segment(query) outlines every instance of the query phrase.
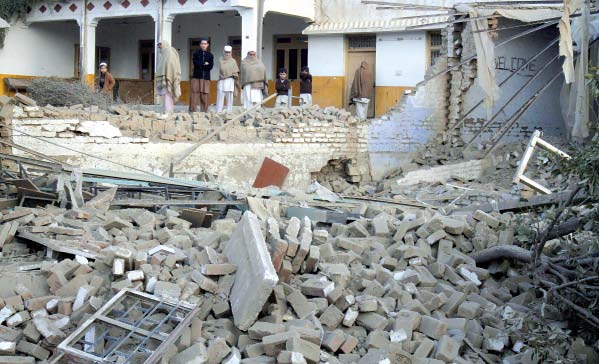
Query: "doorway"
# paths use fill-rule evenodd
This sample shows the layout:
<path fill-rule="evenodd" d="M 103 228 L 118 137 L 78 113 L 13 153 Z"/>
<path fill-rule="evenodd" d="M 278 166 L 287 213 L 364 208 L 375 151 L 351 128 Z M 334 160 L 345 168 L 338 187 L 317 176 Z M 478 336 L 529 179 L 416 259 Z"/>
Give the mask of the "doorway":
<path fill-rule="evenodd" d="M 346 76 L 346 88 L 345 93 L 346 107 L 349 108 L 351 89 L 356 71 L 363 61 L 367 62 L 374 79 L 376 79 L 376 36 L 364 35 L 360 35 L 356 36 L 348 36 L 348 50 Z M 372 85 L 373 91 L 373 97 L 370 102 L 368 110 L 368 117 L 370 118 L 375 116 L 375 84 Z"/>
<path fill-rule="evenodd" d="M 155 52 L 155 40 L 141 40 L 139 44 L 140 54 L 139 80 L 151 81 L 154 80 L 155 66 L 154 68 Z"/>

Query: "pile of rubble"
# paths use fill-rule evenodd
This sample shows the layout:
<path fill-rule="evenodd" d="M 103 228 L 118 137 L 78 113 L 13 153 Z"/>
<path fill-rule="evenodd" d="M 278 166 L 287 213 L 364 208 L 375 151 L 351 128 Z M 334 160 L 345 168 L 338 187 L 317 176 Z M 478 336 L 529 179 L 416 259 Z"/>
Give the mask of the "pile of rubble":
<path fill-rule="evenodd" d="M 515 274 L 511 267 L 497 263 L 484 270 L 467 253 L 514 241 L 510 214 L 477 212 L 446 217 L 424 209 L 412 211 L 368 206 L 367 217 L 347 224 L 324 224 L 311 221 L 309 216 L 283 218 L 277 215 L 229 210 L 225 218 L 213 221 L 211 228 L 195 228 L 186 216 L 168 208 L 157 214 L 143 209 L 109 210 L 114 188 L 99 195 L 80 208 L 68 210 L 51 206 L 3 210 L 0 237 L 4 257 L 17 257 L 37 252 L 38 257 L 18 266 L 21 274 L 36 272 L 37 285 L 28 286 L 26 280 L 15 285 L 11 296 L 3 297 L 0 313 L 0 362 L 20 364 L 59 358 L 58 345 L 68 340 L 67 336 L 110 302 L 114 294 L 126 290 L 146 292 L 162 300 L 200 307 L 190 326 L 183 328 L 162 356 L 162 362 L 177 364 L 206 363 L 428 363 L 536 363 L 533 353 L 515 328 L 520 328 L 536 303 L 530 277 Z M 548 304 L 544 309 L 556 322 L 560 320 Z M 113 353 L 108 361 L 123 362 L 125 358 Z M 135 341 L 130 335 L 114 339 Z M 596 357 L 589 354 L 586 363 L 593 363 Z M 581 351 L 594 353 L 583 345 Z"/>
<path fill-rule="evenodd" d="M 235 124 L 219 134 L 220 140 L 271 140 L 275 142 L 306 142 L 319 143 L 342 142 L 357 142 L 357 135 L 350 135 L 348 127 L 358 125 L 358 121 L 350 112 L 332 107 L 322 109 L 317 106 L 301 108 L 279 109 L 265 108 L 254 111 L 239 120 L 238 116 L 243 110 L 237 110 L 230 114 L 220 114 L 213 111 L 207 112 L 161 114 L 155 111 L 131 109 L 124 105 L 113 106 L 110 111 L 103 110 L 95 106 L 85 107 L 78 105 L 69 107 L 37 106 L 33 100 L 29 99 L 26 104 L 20 101 L 24 96 L 17 101 L 20 105 L 12 105 L 9 98 L 0 99 L 0 105 L 9 105 L 0 116 L 5 115 L 8 119 L 9 111 L 14 119 L 27 119 L 34 126 L 36 120 L 44 120 L 44 134 L 39 136 L 66 138 L 82 135 L 104 136 L 89 130 L 92 126 L 97 125 L 110 130 L 109 137 L 119 136 L 148 138 L 152 140 L 179 141 L 199 141 L 216 128 L 234 119 Z"/>

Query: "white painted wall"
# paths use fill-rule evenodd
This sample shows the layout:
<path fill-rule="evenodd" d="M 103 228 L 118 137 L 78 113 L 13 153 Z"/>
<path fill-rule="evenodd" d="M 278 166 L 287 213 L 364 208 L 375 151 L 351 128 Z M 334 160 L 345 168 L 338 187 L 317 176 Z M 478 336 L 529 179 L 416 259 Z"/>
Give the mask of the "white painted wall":
<path fill-rule="evenodd" d="M 75 46 L 79 41 L 79 27 L 75 21 L 66 22 L 37 23 L 26 26 L 21 23 L 12 25 L 7 35 L 4 46 L 0 51 L 0 74 L 26 75 L 37 76 L 74 77 L 74 52 Z"/>
<path fill-rule="evenodd" d="M 317 76 L 345 76 L 345 41 L 343 33 L 333 35 L 309 35 L 309 43 L 308 62 L 312 75 Z"/>
<path fill-rule="evenodd" d="M 154 20 L 150 17 L 145 16 L 143 17 L 134 17 L 100 20 L 96 29 L 96 47 L 110 47 L 110 61 L 109 68 L 113 76 L 120 78 L 139 79 L 139 40 L 150 40 L 154 39 Z"/>
<path fill-rule="evenodd" d="M 504 125 L 521 106 L 556 74 L 561 72 L 561 62 L 555 61 L 533 82 L 528 86 L 524 88 L 524 84 L 548 62 L 558 54 L 558 48 L 556 44 L 552 49 L 546 52 L 538 58 L 528 67 L 510 79 L 506 84 L 501 87 L 501 97 L 497 101 L 492 113 L 495 114 L 513 95 L 522 90 L 516 97 L 499 115 L 478 141 L 487 140 L 498 131 L 499 126 Z M 534 129 L 541 129 L 547 135 L 558 137 L 565 136 L 565 128 L 561 112 L 559 97 L 564 77 L 560 77 L 523 115 L 502 141 L 521 141 L 529 138 Z M 537 54 L 559 35 L 556 28 L 547 28 L 542 31 L 511 41 L 506 47 L 495 47 L 497 84 L 513 73 L 512 69 L 517 69 L 519 65 L 524 63 Z M 487 109 L 481 105 L 466 120 L 461 132 L 467 142 L 487 119 Z M 463 110 L 468 111 L 481 100 L 483 94 L 477 82 L 463 95 Z M 518 28 L 499 33 L 498 43 L 513 36 L 519 32 Z M 502 26 L 516 25 L 521 23 L 511 21 L 505 21 Z M 471 42 L 467 39 L 468 48 Z"/>
<path fill-rule="evenodd" d="M 426 68 L 426 32 L 421 31 L 417 32 L 383 33 L 377 35 L 376 52 L 376 86 L 414 86 L 424 79 Z"/>

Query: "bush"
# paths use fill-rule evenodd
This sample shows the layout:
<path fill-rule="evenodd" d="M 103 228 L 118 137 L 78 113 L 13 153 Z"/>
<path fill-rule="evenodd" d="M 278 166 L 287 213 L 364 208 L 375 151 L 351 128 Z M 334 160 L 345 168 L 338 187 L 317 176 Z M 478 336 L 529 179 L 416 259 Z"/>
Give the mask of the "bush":
<path fill-rule="evenodd" d="M 85 107 L 93 106 L 97 106 L 102 109 L 107 109 L 113 102 L 111 97 L 103 94 L 94 90 L 87 85 L 79 81 L 68 81 L 56 79 L 44 78 L 33 79 L 31 86 L 28 89 L 28 96 L 35 100 L 40 105 L 65 106 L 69 107 L 75 105 L 81 104 Z"/>

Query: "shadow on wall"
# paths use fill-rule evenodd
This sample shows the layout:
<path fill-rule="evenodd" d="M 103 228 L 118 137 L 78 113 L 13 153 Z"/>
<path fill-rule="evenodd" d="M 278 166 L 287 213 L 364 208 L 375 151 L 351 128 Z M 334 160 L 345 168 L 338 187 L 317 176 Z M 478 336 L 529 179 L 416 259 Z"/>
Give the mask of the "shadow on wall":
<path fill-rule="evenodd" d="M 414 152 L 421 146 L 425 145 L 440 132 L 444 130 L 447 123 L 448 103 L 448 90 L 447 75 L 442 75 L 423 85 L 402 98 L 398 105 L 379 118 L 373 119 L 368 129 L 368 150 L 371 168 L 372 177 L 375 181 L 406 164 L 410 163 Z M 441 57 L 428 71 L 427 76 L 447 69 L 447 61 L 446 57 Z"/>

